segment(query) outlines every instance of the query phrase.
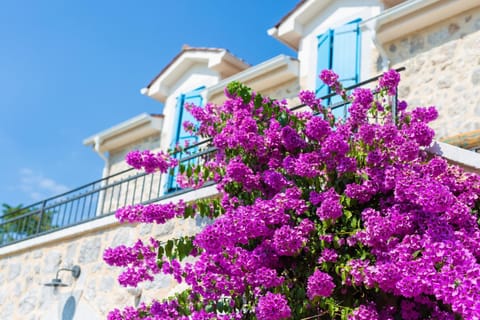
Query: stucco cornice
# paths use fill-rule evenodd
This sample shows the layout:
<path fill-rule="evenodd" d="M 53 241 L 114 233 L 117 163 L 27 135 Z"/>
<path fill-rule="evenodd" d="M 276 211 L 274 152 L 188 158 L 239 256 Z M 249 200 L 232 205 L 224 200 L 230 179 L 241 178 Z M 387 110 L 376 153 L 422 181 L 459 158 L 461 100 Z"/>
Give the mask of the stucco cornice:
<path fill-rule="evenodd" d="M 211 48 L 198 48 L 184 47 L 180 53 L 175 56 L 149 84 L 145 88 L 141 89 L 141 93 L 164 103 L 171 91 L 177 81 L 194 66 L 199 64 L 207 66 L 210 69 L 218 72 L 221 78 L 227 77 L 243 70 L 249 67 L 247 63 L 233 55 L 225 49 Z"/>
<path fill-rule="evenodd" d="M 439 22 L 476 7 L 480 7 L 480 0 L 409 0 L 382 12 L 377 16 L 363 22 L 364 25 L 375 22 L 377 31 L 377 39 L 383 44 L 395 40 Z"/>

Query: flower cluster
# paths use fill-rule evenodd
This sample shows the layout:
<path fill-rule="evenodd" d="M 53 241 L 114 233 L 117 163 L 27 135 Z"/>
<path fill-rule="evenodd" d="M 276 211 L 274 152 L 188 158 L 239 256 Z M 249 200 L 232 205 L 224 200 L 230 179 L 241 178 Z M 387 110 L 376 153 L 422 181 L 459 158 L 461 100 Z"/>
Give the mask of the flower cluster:
<path fill-rule="evenodd" d="M 139 169 L 144 168 L 145 172 L 150 173 L 158 171 L 162 173 L 166 173 L 170 167 L 172 168 L 178 165 L 178 160 L 171 157 L 167 154 L 163 152 L 159 152 L 155 154 L 148 150 L 142 151 L 133 151 L 128 153 L 126 157 L 126 162 L 134 168 Z"/>
<path fill-rule="evenodd" d="M 125 267 L 126 268 L 120 275 L 118 279 L 119 283 L 124 286 L 129 286 L 136 287 L 140 282 L 148 280 L 150 281 L 154 280 L 153 275 L 159 273 L 160 271 L 157 264 L 157 250 L 159 246 L 159 242 L 151 238 L 150 241 L 150 245 L 146 245 L 140 240 L 137 241 L 133 247 L 127 247 L 123 245 L 115 248 L 107 248 L 104 253 L 103 258 L 109 265 Z"/>
<path fill-rule="evenodd" d="M 332 278 L 329 274 L 322 272 L 318 270 L 314 270 L 316 271 L 309 277 L 307 285 L 307 293 L 310 300 L 312 300 L 316 297 L 327 297 L 331 295 L 335 286 Z"/>
<path fill-rule="evenodd" d="M 312 92 L 302 91 L 299 98 L 311 111 L 293 112 L 283 102 L 264 98 L 238 83 L 231 84 L 225 92 L 228 99 L 221 105 L 188 106 L 198 123 L 194 131 L 203 138 L 210 138 L 217 151 L 215 158 L 199 169 L 199 175 L 215 179 L 221 199 L 202 200 L 196 205 L 181 203 L 138 205 L 119 209 L 116 215 L 121 222 L 164 223 L 174 218 L 191 218 L 199 215 L 217 217 L 191 240 L 172 241 L 165 245 L 152 240 L 148 246 L 139 241 L 132 247 L 121 246 L 104 251 L 104 259 L 108 264 L 126 268 L 119 278 L 121 285 L 134 285 L 153 278 L 156 273 L 170 274 L 179 282 L 186 283 L 189 289 L 171 299 L 112 311 L 108 319 L 260 319 L 269 320 L 313 318 L 332 319 L 480 319 L 480 230 L 478 221 L 480 204 L 480 177 L 449 164 L 442 158 L 429 156 L 424 150 L 432 141 L 435 132 L 427 125 L 439 115 L 433 106 L 408 110 L 405 101 L 398 106 L 399 114 L 393 117 L 390 95 L 396 94 L 400 76 L 394 71 L 385 72 L 376 90 L 358 88 L 347 94 L 335 73 L 326 69 L 319 77 L 349 103 L 349 118 L 337 122 L 330 110 Z M 136 168 L 164 172 L 176 162 L 164 154 L 153 154 L 145 151 L 129 153 L 127 161 Z M 195 256 L 193 260 L 181 261 L 188 254 Z"/>
<path fill-rule="evenodd" d="M 285 298 L 285 297 L 280 294 L 275 294 L 268 292 L 267 294 L 259 299 L 258 305 L 256 311 L 257 316 L 259 320 L 280 320 L 289 319 L 291 316 L 291 311 Z"/>

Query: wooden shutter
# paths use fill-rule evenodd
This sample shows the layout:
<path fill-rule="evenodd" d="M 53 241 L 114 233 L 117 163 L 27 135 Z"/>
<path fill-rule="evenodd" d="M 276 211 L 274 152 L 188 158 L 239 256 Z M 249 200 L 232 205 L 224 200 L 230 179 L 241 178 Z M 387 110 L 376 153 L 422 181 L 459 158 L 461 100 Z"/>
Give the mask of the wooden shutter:
<path fill-rule="evenodd" d="M 331 69 L 332 65 L 332 37 L 334 31 L 330 30 L 325 33 L 317 37 L 318 38 L 317 51 L 317 67 L 316 88 L 315 93 L 317 97 L 321 97 L 326 95 L 330 93 L 328 86 L 323 83 L 318 77 L 321 71 L 325 69 Z"/>
<path fill-rule="evenodd" d="M 186 120 L 187 121 L 197 124 L 196 120 L 193 117 L 185 108 L 185 104 L 193 104 L 197 106 L 202 106 L 203 102 L 203 99 L 201 94 L 205 87 L 203 86 L 184 94 L 180 94 L 177 98 L 177 101 L 175 115 L 175 124 L 171 144 L 172 149 L 177 146 L 184 147 L 185 142 L 187 141 L 191 144 L 197 143 L 197 137 L 192 135 L 184 129 L 183 124 Z M 165 187 L 166 193 L 180 189 L 176 181 L 176 177 L 178 173 L 178 168 L 175 168 L 173 176 L 169 175 L 167 180 L 166 189 Z M 177 153 L 174 157 L 179 159 L 183 156 L 183 153 Z M 192 149 L 189 149 L 189 153 L 196 151 Z"/>
<path fill-rule="evenodd" d="M 360 64 L 360 30 L 359 25 L 360 19 L 357 19 L 341 27 L 337 28 L 333 31 L 332 70 L 338 74 L 340 82 L 346 87 L 356 84 L 359 80 Z M 345 118 L 347 115 L 347 106 L 333 110 L 334 116 Z M 332 98 L 331 104 L 342 100 L 340 97 Z"/>

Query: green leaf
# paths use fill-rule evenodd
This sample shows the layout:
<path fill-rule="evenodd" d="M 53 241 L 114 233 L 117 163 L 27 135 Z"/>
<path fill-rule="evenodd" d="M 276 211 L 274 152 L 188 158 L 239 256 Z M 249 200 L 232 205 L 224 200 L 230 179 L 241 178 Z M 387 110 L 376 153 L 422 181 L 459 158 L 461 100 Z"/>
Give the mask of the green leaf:
<path fill-rule="evenodd" d="M 193 170 L 191 166 L 189 165 L 188 165 L 186 173 L 187 177 L 191 178 L 190 177 L 192 176 L 193 172 Z"/>
<path fill-rule="evenodd" d="M 353 216 L 350 223 L 351 227 L 355 229 L 357 228 L 358 221 L 357 217 Z"/>
<path fill-rule="evenodd" d="M 167 257 L 171 259 L 173 258 L 172 252 L 173 246 L 174 245 L 173 240 L 168 240 L 165 246 L 165 252 Z"/>
<path fill-rule="evenodd" d="M 347 220 L 349 220 L 352 216 L 352 212 L 349 210 L 344 210 L 344 214 Z"/>
<path fill-rule="evenodd" d="M 157 254 L 157 259 L 160 260 L 162 259 L 165 251 L 163 247 L 161 246 L 159 246 Z"/>

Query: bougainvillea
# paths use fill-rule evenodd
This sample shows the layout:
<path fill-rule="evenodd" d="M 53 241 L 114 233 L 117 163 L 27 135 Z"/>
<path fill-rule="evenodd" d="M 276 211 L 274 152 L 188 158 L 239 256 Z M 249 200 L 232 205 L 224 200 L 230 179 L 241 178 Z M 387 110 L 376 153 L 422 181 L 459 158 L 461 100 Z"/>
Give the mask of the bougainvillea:
<path fill-rule="evenodd" d="M 349 93 L 345 91 L 332 71 L 324 71 L 319 77 L 348 102 L 349 117 L 338 121 L 312 92 L 304 91 L 298 95 L 310 111 L 293 112 L 283 102 L 265 98 L 238 83 L 231 83 L 225 91 L 227 99 L 222 105 L 190 106 L 190 111 L 199 122 L 196 132 L 201 138 L 210 138 L 216 150 L 215 156 L 201 166 L 180 169 L 182 184 L 198 187 L 205 181 L 216 181 L 220 196 L 196 202 L 140 205 L 119 209 L 116 218 L 125 223 L 164 223 L 169 220 L 208 216 L 212 222 L 195 236 L 172 239 L 164 244 L 152 239 L 147 243 L 139 241 L 132 247 L 107 248 L 103 256 L 110 265 L 126 267 L 119 278 L 120 284 L 133 286 L 152 279 L 156 273 L 165 273 L 188 285 L 189 289 L 166 300 L 110 312 L 109 319 L 381 319 L 480 319 L 480 240 L 479 215 L 480 178 L 427 153 L 423 148 L 431 144 L 434 133 L 427 124 L 438 116 L 434 107 L 418 108 L 408 112 L 404 100 L 398 104 L 399 114 L 392 118 L 392 95 L 396 94 L 400 74 L 394 71 L 386 72 L 374 90 L 358 88 Z M 164 153 L 133 152 L 126 159 L 135 168 L 164 173 L 178 163 Z M 196 256 L 191 262 L 182 261 L 188 255 Z"/>

